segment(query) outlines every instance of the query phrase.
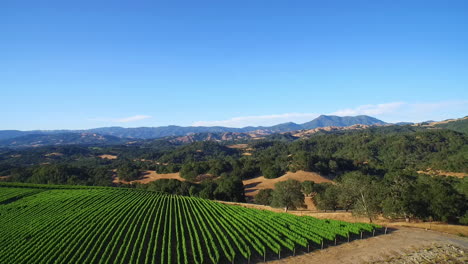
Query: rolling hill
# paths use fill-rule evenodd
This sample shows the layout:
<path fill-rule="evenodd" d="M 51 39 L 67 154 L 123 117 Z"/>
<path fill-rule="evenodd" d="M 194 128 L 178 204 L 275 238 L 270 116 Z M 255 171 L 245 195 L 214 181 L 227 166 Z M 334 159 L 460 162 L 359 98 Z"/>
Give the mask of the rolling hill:
<path fill-rule="evenodd" d="M 463 117 L 465 118 L 456 119 L 452 119 L 440 122 L 436 122 L 429 124 L 435 127 L 448 129 L 464 133 L 468 133 L 468 117 Z"/>

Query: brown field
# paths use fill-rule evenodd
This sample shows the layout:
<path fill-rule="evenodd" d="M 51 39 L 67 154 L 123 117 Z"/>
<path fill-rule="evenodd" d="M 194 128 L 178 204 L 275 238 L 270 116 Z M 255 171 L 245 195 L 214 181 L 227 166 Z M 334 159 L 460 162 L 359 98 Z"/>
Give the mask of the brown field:
<path fill-rule="evenodd" d="M 45 154 L 44 156 L 48 157 L 57 156 L 63 156 L 63 154 L 61 153 L 56 152 L 52 152 L 52 153 Z"/>
<path fill-rule="evenodd" d="M 109 154 L 105 154 L 97 156 L 102 159 L 108 159 L 113 160 L 118 158 L 118 156 Z"/>
<path fill-rule="evenodd" d="M 141 176 L 139 180 L 137 180 L 129 182 L 125 181 L 120 181 L 116 176 L 113 181 L 115 183 L 122 183 L 126 184 L 131 183 L 140 183 L 145 184 L 154 181 L 162 179 L 176 179 L 181 181 L 185 181 L 185 179 L 181 178 L 179 173 L 178 173 L 159 174 L 155 171 L 148 170 L 146 171 L 141 172 Z"/>
<path fill-rule="evenodd" d="M 304 203 L 306 207 L 307 210 L 316 211 L 317 209 L 313 200 L 313 197 L 307 197 L 307 195 L 304 199 Z"/>
<path fill-rule="evenodd" d="M 235 144 L 227 146 L 228 148 L 239 149 L 244 149 L 248 148 L 248 144 Z"/>
<path fill-rule="evenodd" d="M 450 176 L 460 178 L 468 177 L 468 175 L 467 173 L 457 172 L 450 172 L 439 170 L 435 170 L 429 169 L 425 171 L 416 171 L 420 174 L 423 174 L 441 176 Z"/>
<path fill-rule="evenodd" d="M 332 182 L 332 181 L 316 173 L 310 172 L 300 171 L 295 172 L 288 172 L 284 175 L 280 177 L 272 179 L 267 179 L 262 176 L 242 181 L 244 182 L 246 196 L 251 197 L 255 196 L 259 190 L 263 189 L 267 189 L 269 188 L 273 189 L 275 184 L 278 182 L 285 181 L 289 179 L 293 179 L 302 182 L 308 180 L 316 182 L 314 183 Z"/>

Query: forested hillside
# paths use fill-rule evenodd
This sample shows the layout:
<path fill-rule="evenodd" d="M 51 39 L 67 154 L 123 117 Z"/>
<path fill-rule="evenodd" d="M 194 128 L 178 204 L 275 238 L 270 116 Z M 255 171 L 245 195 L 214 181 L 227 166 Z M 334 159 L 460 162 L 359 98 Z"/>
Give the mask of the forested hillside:
<path fill-rule="evenodd" d="M 344 172 L 358 170 L 368 170 L 381 175 L 389 170 L 409 169 L 414 170 L 436 169 L 453 172 L 468 172 L 468 135 L 463 133 L 440 129 L 434 130 L 408 126 L 404 127 L 394 126 L 327 134 L 318 134 L 307 139 L 300 139 L 284 137 L 252 140 L 246 144 L 232 145 L 208 141 L 187 144 L 173 143 L 169 140 L 157 140 L 133 145 L 99 146 L 65 146 L 30 148 L 18 150 L 6 149 L 0 150 L 0 172 L 2 176 L 12 175 L 11 179 L 15 180 L 22 171 L 46 166 L 65 165 L 78 168 L 87 167 L 95 168 L 100 167 L 114 169 L 130 163 L 138 169 L 151 169 L 163 172 L 175 172 L 181 170 L 184 177 L 184 171 L 196 171 L 196 174 L 210 173 L 219 176 L 224 173 L 244 179 L 262 174 L 269 178 L 274 178 L 287 171 L 301 170 L 318 172 L 333 177 L 338 176 Z M 104 154 L 118 155 L 118 159 L 112 160 L 100 158 Z M 27 179 L 21 178 L 22 181 L 33 181 L 34 172 Z"/>
<path fill-rule="evenodd" d="M 436 127 L 448 129 L 464 133 L 468 133 L 468 117 L 464 117 L 466 118 L 456 120 L 449 122 L 441 123 L 433 125 Z"/>

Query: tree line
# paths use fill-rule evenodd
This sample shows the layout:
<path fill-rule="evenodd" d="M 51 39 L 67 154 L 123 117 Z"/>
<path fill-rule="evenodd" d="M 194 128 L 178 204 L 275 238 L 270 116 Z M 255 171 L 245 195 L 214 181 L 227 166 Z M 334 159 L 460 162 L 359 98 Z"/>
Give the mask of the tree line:
<path fill-rule="evenodd" d="M 468 177 L 463 178 L 423 175 L 408 171 L 394 171 L 386 173 L 383 177 L 375 175 L 370 175 L 357 171 L 344 174 L 334 183 L 326 183 L 316 184 L 310 181 L 300 182 L 293 180 L 277 183 L 274 190 L 270 189 L 261 190 L 255 197 L 255 203 L 288 209 L 302 207 L 304 200 L 304 195 L 312 197 L 318 209 L 323 210 L 352 210 L 353 214 L 366 217 L 371 222 L 380 215 L 390 219 L 405 219 L 409 222 L 413 219 L 432 220 L 455 223 L 468 224 Z"/>

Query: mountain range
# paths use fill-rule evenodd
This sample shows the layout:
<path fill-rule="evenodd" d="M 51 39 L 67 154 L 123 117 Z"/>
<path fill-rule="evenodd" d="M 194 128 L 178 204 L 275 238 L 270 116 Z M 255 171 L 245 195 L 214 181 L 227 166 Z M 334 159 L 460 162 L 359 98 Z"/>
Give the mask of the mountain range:
<path fill-rule="evenodd" d="M 96 134 L 114 136 L 120 138 L 147 139 L 151 139 L 172 136 L 184 136 L 199 133 L 212 133 L 229 132 L 244 133 L 256 131 L 263 131 L 267 133 L 275 133 L 286 132 L 304 129 L 312 129 L 320 127 L 332 126 L 341 127 L 349 126 L 357 124 L 368 125 L 383 125 L 387 123 L 372 117 L 363 115 L 355 116 L 347 116 L 343 117 L 326 115 L 322 115 L 309 122 L 298 124 L 292 122 L 284 123 L 272 126 L 251 126 L 240 128 L 223 127 L 219 126 L 207 127 L 200 126 L 196 127 L 192 126 L 185 127 L 179 126 L 141 127 L 135 128 L 111 127 L 96 128 L 84 130 L 34 130 L 30 131 L 8 130 L 0 130 L 0 141 L 30 135 L 48 135 L 72 133 L 77 133 Z"/>
<path fill-rule="evenodd" d="M 369 116 L 349 116 L 343 117 L 322 115 L 311 121 L 301 124 L 290 122 L 267 127 L 263 126 L 238 128 L 222 127 L 190 127 L 172 126 L 131 128 L 115 127 L 107 127 L 84 130 L 38 130 L 30 131 L 8 130 L 0 130 L 0 147 L 16 148 L 52 145 L 69 145 L 73 144 L 88 145 L 107 145 L 133 143 L 149 140 L 163 138 L 173 143 L 182 144 L 200 141 L 237 141 L 266 138 L 272 138 L 290 140 L 312 136 L 317 133 L 332 133 L 349 130 L 357 130 L 366 129 L 373 126 L 390 125 L 396 125 L 400 126 L 409 125 L 426 129 L 444 128 L 468 134 L 468 117 L 456 119 L 449 119 L 437 122 L 431 121 L 416 123 L 403 122 L 391 124 Z"/>

